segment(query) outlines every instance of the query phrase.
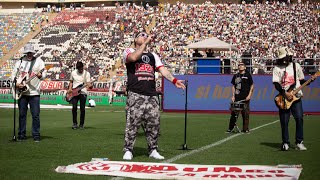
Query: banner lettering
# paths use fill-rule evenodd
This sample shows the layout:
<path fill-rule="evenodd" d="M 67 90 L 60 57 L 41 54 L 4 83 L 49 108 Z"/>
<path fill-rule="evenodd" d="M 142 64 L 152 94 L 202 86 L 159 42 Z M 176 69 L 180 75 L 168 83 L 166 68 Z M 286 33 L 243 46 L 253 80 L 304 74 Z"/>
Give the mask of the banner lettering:
<path fill-rule="evenodd" d="M 126 177 L 148 179 L 199 179 L 238 179 L 260 179 L 262 178 L 268 180 L 285 180 L 298 179 L 302 170 L 301 165 L 289 165 L 267 166 L 254 165 L 242 166 L 211 165 L 173 164 L 157 163 L 135 162 L 107 161 L 90 161 L 92 162 L 81 163 L 65 166 L 60 166 L 56 168 L 56 172 L 61 173 L 89 174 L 92 175 L 104 175 Z"/>

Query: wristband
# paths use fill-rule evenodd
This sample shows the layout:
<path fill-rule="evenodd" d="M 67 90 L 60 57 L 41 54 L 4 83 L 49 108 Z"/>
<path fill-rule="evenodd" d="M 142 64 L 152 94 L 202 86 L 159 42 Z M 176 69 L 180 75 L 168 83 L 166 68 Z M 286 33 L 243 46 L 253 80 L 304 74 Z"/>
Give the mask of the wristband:
<path fill-rule="evenodd" d="M 176 84 L 177 80 L 175 77 L 172 82 L 174 84 Z"/>

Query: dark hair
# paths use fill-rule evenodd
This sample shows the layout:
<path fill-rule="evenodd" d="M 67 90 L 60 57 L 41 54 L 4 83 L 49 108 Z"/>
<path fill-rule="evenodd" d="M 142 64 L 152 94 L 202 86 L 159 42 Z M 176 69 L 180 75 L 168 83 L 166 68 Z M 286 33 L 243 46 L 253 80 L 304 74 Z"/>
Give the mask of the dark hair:
<path fill-rule="evenodd" d="M 286 66 L 287 65 L 291 62 L 292 62 L 292 56 L 288 56 L 288 55 L 280 59 L 278 59 L 276 60 L 276 64 L 281 66 L 284 65 Z"/>
<path fill-rule="evenodd" d="M 79 60 L 76 64 L 76 69 L 84 68 L 83 67 L 83 63 L 80 61 Z"/>
<path fill-rule="evenodd" d="M 241 60 L 238 64 L 242 63 L 242 65 L 243 63 L 245 67 L 246 65 L 246 59 L 242 59 L 244 60 Z"/>

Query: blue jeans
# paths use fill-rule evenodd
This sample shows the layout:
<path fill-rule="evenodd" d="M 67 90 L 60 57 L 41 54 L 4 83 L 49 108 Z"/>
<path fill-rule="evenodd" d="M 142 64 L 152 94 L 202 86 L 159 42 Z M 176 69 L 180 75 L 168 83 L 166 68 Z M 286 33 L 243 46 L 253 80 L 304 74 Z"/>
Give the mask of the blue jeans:
<path fill-rule="evenodd" d="M 279 110 L 280 119 L 282 134 L 282 142 L 285 143 L 290 143 L 289 140 L 289 132 L 288 127 L 290 116 L 290 112 L 291 112 L 296 122 L 296 130 L 295 143 L 301 143 L 303 140 L 303 112 L 302 103 L 301 99 L 292 104 L 290 108 L 287 110 Z"/>
<path fill-rule="evenodd" d="M 30 105 L 30 109 L 32 117 L 32 134 L 33 138 L 40 138 L 40 95 L 34 96 L 27 96 L 23 95 L 18 101 L 19 111 L 19 127 L 18 136 L 21 137 L 26 137 L 26 120 L 28 108 L 28 104 Z"/>

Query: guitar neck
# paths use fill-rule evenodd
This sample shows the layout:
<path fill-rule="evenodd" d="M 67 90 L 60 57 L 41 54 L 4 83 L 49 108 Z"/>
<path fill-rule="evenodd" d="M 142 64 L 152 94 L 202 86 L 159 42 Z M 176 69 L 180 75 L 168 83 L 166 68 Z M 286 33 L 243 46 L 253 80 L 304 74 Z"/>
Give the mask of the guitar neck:
<path fill-rule="evenodd" d="M 292 92 L 293 96 L 294 95 L 297 93 L 308 84 L 313 80 L 310 79 L 308 80 L 299 87 Z"/>
<path fill-rule="evenodd" d="M 76 89 L 80 91 L 81 90 L 84 88 L 85 88 L 89 85 L 88 84 L 84 84 L 84 85 Z M 89 83 L 92 83 L 96 81 L 96 80 L 93 81 Z"/>
<path fill-rule="evenodd" d="M 38 76 L 35 74 L 32 76 L 27 80 L 26 81 L 25 83 L 27 84 L 36 77 Z M 38 72 L 39 73 L 41 73 L 45 70 L 43 69 Z"/>

